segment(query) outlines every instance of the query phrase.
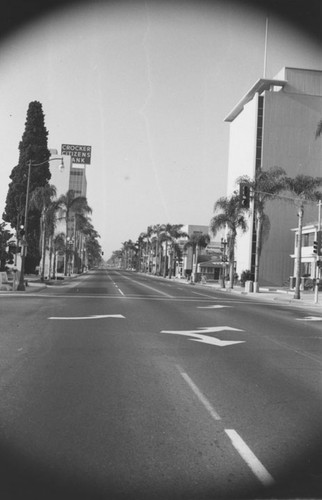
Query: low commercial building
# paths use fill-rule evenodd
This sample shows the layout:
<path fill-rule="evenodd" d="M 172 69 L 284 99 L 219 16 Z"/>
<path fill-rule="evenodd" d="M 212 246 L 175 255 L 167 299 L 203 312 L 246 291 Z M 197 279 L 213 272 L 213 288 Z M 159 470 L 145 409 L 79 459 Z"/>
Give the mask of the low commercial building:
<path fill-rule="evenodd" d="M 319 230 L 320 224 L 317 222 L 313 222 L 306 225 L 302 228 L 302 236 L 301 240 L 302 242 L 300 251 L 301 255 L 300 273 L 301 279 L 301 283 L 302 289 L 305 285 L 305 283 L 321 277 L 321 270 L 319 262 L 322 260 L 322 251 L 321 236 L 317 235 L 322 232 Z M 296 264 L 296 260 L 298 257 L 299 233 L 298 227 L 291 230 L 294 234 L 294 251 L 290 256 L 293 261 L 293 273 L 290 279 L 290 284 L 291 288 L 295 288 Z"/>

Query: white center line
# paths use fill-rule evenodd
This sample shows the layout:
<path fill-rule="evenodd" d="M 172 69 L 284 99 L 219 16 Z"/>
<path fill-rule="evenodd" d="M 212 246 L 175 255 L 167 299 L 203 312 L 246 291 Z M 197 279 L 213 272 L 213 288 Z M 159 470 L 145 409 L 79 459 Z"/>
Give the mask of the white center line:
<path fill-rule="evenodd" d="M 151 286 L 145 284 L 140 281 L 133 280 L 132 278 L 125 276 L 122 277 L 125 278 L 133 282 L 134 283 L 138 284 L 160 294 L 169 298 L 174 298 L 173 296 L 162 291 Z"/>
<path fill-rule="evenodd" d="M 183 372 L 181 368 L 177 365 L 176 365 L 181 375 L 190 387 L 200 401 L 210 414 L 213 419 L 219 421 L 217 420 L 221 420 L 221 418 L 215 410 L 211 404 L 192 380 L 187 374 L 188 373 Z"/>
<path fill-rule="evenodd" d="M 126 296 L 125 295 L 120 288 L 116 285 L 115 286 L 119 292 L 122 296 Z"/>
<path fill-rule="evenodd" d="M 260 482 L 265 486 L 271 486 L 276 482 L 272 476 L 239 435 L 234 429 L 225 429 L 225 432 L 231 440 L 232 444 L 242 458 Z M 182 369 L 178 364 L 176 366 L 181 375 L 187 383 L 199 400 L 209 413 L 216 422 L 222 419 L 208 400 L 188 375 Z"/>
<path fill-rule="evenodd" d="M 272 486 L 275 482 L 271 475 L 239 435 L 234 429 L 225 429 L 226 434 L 228 435 L 234 447 L 238 452 L 243 459 L 250 468 L 254 474 L 264 486 Z"/>

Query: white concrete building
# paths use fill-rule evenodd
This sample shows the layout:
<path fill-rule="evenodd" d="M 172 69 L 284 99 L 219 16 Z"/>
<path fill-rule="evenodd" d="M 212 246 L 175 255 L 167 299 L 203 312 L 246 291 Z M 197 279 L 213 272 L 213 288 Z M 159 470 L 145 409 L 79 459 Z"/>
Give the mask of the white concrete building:
<path fill-rule="evenodd" d="M 316 127 L 322 117 L 322 71 L 284 67 L 274 79 L 260 78 L 224 119 L 230 124 L 230 135 L 227 192 L 229 197 L 237 187 L 236 179 L 244 174 L 254 179 L 257 170 L 261 168 L 265 170 L 275 166 L 282 167 L 291 178 L 301 174 L 317 177 L 322 175 L 322 140 L 315 140 Z M 260 285 L 282 285 L 293 272 L 293 265 L 290 256 L 293 250 L 293 240 L 289 229 L 297 225 L 297 210 L 293 203 L 275 200 L 266 204 L 265 212 L 269 216 L 271 227 L 267 239 L 264 244 L 261 256 L 259 281 Z M 255 257 L 255 233 L 253 216 L 250 216 L 248 232 L 243 235 L 238 235 L 236 252 L 237 270 L 238 274 L 247 269 L 254 271 Z M 317 209 L 314 204 L 305 208 L 305 221 L 316 219 Z"/>
<path fill-rule="evenodd" d="M 313 222 L 302 227 L 301 262 L 301 266 L 302 288 L 306 279 L 312 280 L 316 278 L 320 278 L 320 270 L 318 262 L 322 258 L 321 253 L 321 241 L 319 246 L 317 245 L 318 239 L 318 233 L 320 225 L 319 222 Z M 294 250 L 290 257 L 293 259 L 293 272 L 292 277 L 295 277 L 296 272 L 296 260 L 299 241 L 299 233 L 298 228 L 293 228 L 292 231 L 294 234 Z M 314 243 L 316 243 L 317 249 L 317 253 L 314 252 Z M 292 280 L 295 287 L 295 278 Z"/>
<path fill-rule="evenodd" d="M 49 166 L 50 166 L 51 178 L 49 182 L 56 187 L 56 195 L 57 199 L 62 195 L 66 194 L 68 190 L 73 190 L 76 196 L 82 196 L 86 197 L 87 190 L 86 171 L 86 165 L 72 164 L 72 157 L 68 155 L 63 155 L 63 160 L 64 168 L 61 168 L 61 163 L 60 159 L 62 156 L 58 154 L 57 150 L 50 150 L 51 154 Z M 55 261 L 55 275 L 63 275 L 65 266 L 65 255 L 58 251 L 57 255 L 51 256 Z M 66 233 L 66 219 L 64 210 L 61 209 L 57 217 L 55 235 L 62 233 Z M 69 224 L 67 237 L 73 247 L 74 244 L 75 232 L 75 220 L 70 220 Z M 49 277 L 50 258 L 49 251 L 46 251 L 44 276 Z M 83 241 L 79 243 L 82 248 L 85 245 Z M 71 272 L 74 264 L 71 260 Z M 40 262 L 40 269 L 42 269 L 42 262 Z M 81 248 L 81 254 L 85 251 Z M 57 157 L 57 162 L 53 160 Z"/>

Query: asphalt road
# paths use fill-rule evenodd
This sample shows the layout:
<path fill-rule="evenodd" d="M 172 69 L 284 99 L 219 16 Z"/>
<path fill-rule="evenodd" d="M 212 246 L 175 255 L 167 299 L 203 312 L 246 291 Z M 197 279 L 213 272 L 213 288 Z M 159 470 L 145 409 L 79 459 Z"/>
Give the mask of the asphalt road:
<path fill-rule="evenodd" d="M 36 293 L 1 294 L 0 299 L 0 396 L 0 483 L 1 499 L 145 499 L 290 498 L 322 498 L 321 387 L 322 352 L 321 313 L 308 311 L 287 305 L 269 303 L 184 284 L 180 282 L 113 270 L 90 272 L 66 285 L 49 287 Z"/>

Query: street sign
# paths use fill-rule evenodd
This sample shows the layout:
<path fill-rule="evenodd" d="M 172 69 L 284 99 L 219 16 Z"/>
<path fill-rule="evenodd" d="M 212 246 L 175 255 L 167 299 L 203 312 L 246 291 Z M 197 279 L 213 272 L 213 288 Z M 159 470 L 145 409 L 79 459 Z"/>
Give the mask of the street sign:
<path fill-rule="evenodd" d="M 91 162 L 91 146 L 77 145 L 66 144 L 62 144 L 61 150 L 61 154 L 64 155 L 68 155 L 72 157 L 72 163 L 77 164 L 90 164 Z"/>

